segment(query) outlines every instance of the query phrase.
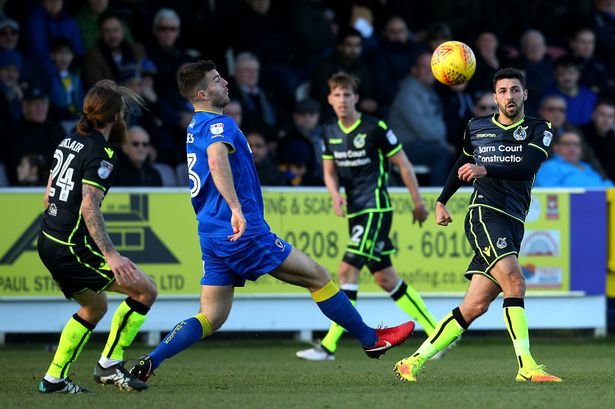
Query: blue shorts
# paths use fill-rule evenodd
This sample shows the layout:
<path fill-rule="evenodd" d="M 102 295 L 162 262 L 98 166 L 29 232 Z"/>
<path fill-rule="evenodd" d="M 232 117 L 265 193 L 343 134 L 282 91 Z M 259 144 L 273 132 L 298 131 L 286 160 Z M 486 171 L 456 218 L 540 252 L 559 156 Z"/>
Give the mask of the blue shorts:
<path fill-rule="evenodd" d="M 239 287 L 244 286 L 246 280 L 254 281 L 261 276 L 269 273 L 281 265 L 291 252 L 292 246 L 271 232 L 242 237 L 233 243 L 226 237 L 206 237 L 200 236 L 200 242 L 204 267 L 203 276 L 200 282 L 203 285 L 223 286 L 232 285 Z"/>

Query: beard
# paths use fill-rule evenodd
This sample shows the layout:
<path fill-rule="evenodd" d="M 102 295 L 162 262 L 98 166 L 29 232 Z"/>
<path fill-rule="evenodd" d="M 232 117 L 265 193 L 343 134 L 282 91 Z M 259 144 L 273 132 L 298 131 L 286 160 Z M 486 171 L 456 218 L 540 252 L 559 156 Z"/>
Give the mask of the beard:
<path fill-rule="evenodd" d="M 217 107 L 215 108 L 223 109 L 224 107 L 230 103 L 230 99 L 229 95 L 225 94 L 223 95 L 217 96 L 216 98 L 211 101 L 212 106 Z"/>
<path fill-rule="evenodd" d="M 507 108 L 505 104 L 504 107 L 500 106 L 499 109 L 504 115 L 505 116 L 510 119 L 514 119 L 520 115 L 523 109 L 523 104 L 519 105 L 516 105 L 516 108 L 511 112 L 507 111 Z"/>
<path fill-rule="evenodd" d="M 116 146 L 121 146 L 125 141 L 127 137 L 127 131 L 128 127 L 126 122 L 124 118 L 120 117 L 113 125 L 110 132 L 109 139 L 109 144 Z"/>

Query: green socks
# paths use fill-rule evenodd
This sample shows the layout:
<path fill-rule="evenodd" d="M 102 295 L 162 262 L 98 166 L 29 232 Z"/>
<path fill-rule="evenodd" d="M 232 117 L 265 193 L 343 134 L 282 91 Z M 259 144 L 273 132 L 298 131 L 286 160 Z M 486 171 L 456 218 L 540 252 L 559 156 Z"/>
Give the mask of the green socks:
<path fill-rule="evenodd" d="M 130 346 L 141 326 L 145 320 L 149 307 L 129 297 L 119 305 L 113 317 L 109 336 L 102 353 L 102 357 L 112 361 L 123 361 L 124 349 Z"/>
<path fill-rule="evenodd" d="M 459 338 L 467 329 L 469 325 L 463 317 L 459 308 L 457 307 L 450 313 L 445 316 L 436 326 L 433 332 L 423 344 L 419 348 L 413 356 L 419 355 L 427 360 L 434 356 L 435 354 L 444 349 Z"/>
<path fill-rule="evenodd" d="M 435 318 L 433 316 L 427 308 L 425 303 L 421 296 L 413 287 L 409 286 L 401 279 L 396 288 L 390 292 L 391 297 L 399 307 L 410 316 L 419 322 L 429 337 L 431 335 L 436 324 Z"/>
<path fill-rule="evenodd" d="M 510 336 L 513 342 L 515 353 L 518 359 L 519 369 L 532 368 L 537 365 L 530 352 L 529 333 L 524 307 L 524 300 L 521 298 L 504 298 L 503 305 L 504 321 Z"/>
<path fill-rule="evenodd" d="M 62 331 L 58 347 L 46 375 L 60 380 L 68 377 L 70 365 L 75 362 L 90 337 L 95 325 L 89 323 L 81 318 L 75 313 L 69 320 Z"/>

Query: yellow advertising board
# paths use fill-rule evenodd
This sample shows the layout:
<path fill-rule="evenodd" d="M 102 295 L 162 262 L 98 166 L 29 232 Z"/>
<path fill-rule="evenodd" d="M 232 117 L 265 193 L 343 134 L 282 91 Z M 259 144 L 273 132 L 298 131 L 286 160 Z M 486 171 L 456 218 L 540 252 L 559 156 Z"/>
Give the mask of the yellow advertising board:
<path fill-rule="evenodd" d="M 112 190 L 102 205 L 110 236 L 120 252 L 133 260 L 156 280 L 161 295 L 179 295 L 198 294 L 202 266 L 195 219 L 188 192 L 183 190 L 140 192 Z M 412 209 L 408 192 L 391 192 L 395 211 L 391 237 L 399 250 L 392 258 L 394 265 L 401 276 L 422 292 L 465 291 L 468 281 L 462 276 L 472 256 L 472 251 L 465 237 L 464 224 L 469 192 L 458 192 L 447 205 L 454 222 L 446 228 L 434 225 L 432 213 L 422 228 L 412 222 Z M 324 191 L 291 189 L 264 191 L 266 217 L 273 231 L 327 267 L 334 277 L 348 240 L 347 221 L 334 215 L 328 194 Z M 0 296 L 47 296 L 60 294 L 49 274 L 40 261 L 36 249 L 42 206 L 42 192 L 0 193 L 0 223 L 2 230 L 0 241 Z M 568 193 L 539 193 L 534 195 L 520 258 L 530 290 L 568 291 L 570 268 L 570 206 Z M 305 291 L 266 276 L 238 291 L 245 293 L 284 293 Z M 366 269 L 360 276 L 360 291 L 380 291 Z M 437 193 L 428 191 L 423 195 L 429 209 L 433 209 Z"/>

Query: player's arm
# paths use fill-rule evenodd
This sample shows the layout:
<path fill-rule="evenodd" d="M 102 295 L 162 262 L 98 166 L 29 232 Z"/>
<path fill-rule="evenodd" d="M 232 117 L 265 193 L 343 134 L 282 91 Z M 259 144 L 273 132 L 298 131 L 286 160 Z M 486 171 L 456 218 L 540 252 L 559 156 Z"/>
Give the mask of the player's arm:
<path fill-rule="evenodd" d="M 502 179 L 519 181 L 532 179 L 539 169 L 542 163 L 546 158 L 544 152 L 536 148 L 529 146 L 522 160 L 516 164 L 506 166 L 487 164 L 483 166 L 479 165 L 464 165 L 459 171 L 459 179 L 469 182 L 475 179 L 487 176 Z"/>
<path fill-rule="evenodd" d="M 463 166 L 474 163 L 473 157 L 467 153 L 464 149 L 452 168 L 446 181 L 441 193 L 436 202 L 435 210 L 436 224 L 446 226 L 453 221 L 448 211 L 445 206 L 448 201 L 453 195 L 462 185 L 462 181 L 457 174 Z"/>
<path fill-rule="evenodd" d="M 343 208 L 346 204 L 345 198 L 342 197 L 339 191 L 339 180 L 335 163 L 332 159 L 323 158 L 323 175 L 325 184 L 329 193 L 330 194 L 336 215 L 343 217 L 345 213 Z"/>
<path fill-rule="evenodd" d="M 129 259 L 120 255 L 116 250 L 107 232 L 101 210 L 101 204 L 104 197 L 104 192 L 99 188 L 89 184 L 84 183 L 82 189 L 82 196 L 81 211 L 87 228 L 90 235 L 103 254 L 119 285 L 125 285 L 136 281 L 139 277 L 135 264 Z"/>
<path fill-rule="evenodd" d="M 234 181 L 228 156 L 229 152 L 229 146 L 225 143 L 213 143 L 207 147 L 208 163 L 215 186 L 230 207 L 232 213 L 231 222 L 234 234 L 229 236 L 230 241 L 235 241 L 241 237 L 245 231 L 246 227 L 246 222 L 234 185 Z"/>
<path fill-rule="evenodd" d="M 412 165 L 404 151 L 402 149 L 389 158 L 389 162 L 395 165 L 399 168 L 401 178 L 404 184 L 408 189 L 412 197 L 414 206 L 413 213 L 413 223 L 418 221 L 420 227 L 424 221 L 425 221 L 428 215 L 428 211 L 426 209 L 419 190 L 419 185 Z"/>
<path fill-rule="evenodd" d="M 48 178 L 48 181 L 44 195 L 44 200 L 43 198 L 45 209 L 47 209 L 49 205 L 49 198 L 52 181 L 52 175 L 50 174 Z"/>

